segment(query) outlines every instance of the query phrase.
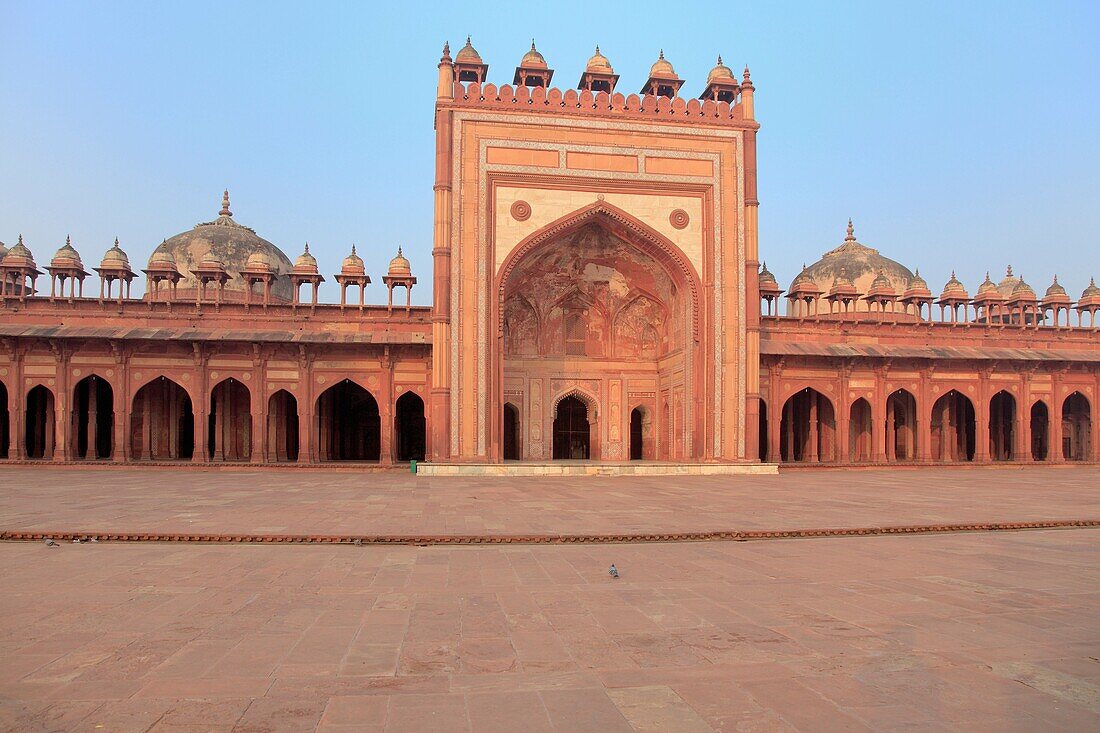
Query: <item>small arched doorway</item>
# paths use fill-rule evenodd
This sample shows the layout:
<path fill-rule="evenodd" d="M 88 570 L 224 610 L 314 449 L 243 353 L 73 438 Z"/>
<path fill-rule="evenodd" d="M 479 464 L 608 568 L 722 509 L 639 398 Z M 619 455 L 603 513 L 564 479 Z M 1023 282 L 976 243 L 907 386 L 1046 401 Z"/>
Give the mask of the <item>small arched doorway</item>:
<path fill-rule="evenodd" d="M 0 459 L 5 459 L 9 457 L 9 447 L 10 439 L 8 398 L 7 387 L 0 381 Z"/>
<path fill-rule="evenodd" d="M 54 394 L 43 385 L 37 385 L 27 394 L 25 424 L 25 437 L 26 455 L 28 459 L 42 459 L 47 460 L 53 457 L 55 436 L 54 421 Z"/>
<path fill-rule="evenodd" d="M 517 407 L 510 403 L 505 403 L 503 411 L 503 460 L 520 460 L 520 453 L 519 411 Z"/>
<path fill-rule="evenodd" d="M 1047 461 L 1049 454 L 1049 412 L 1045 403 L 1040 400 L 1033 404 L 1030 411 L 1031 453 L 1032 461 Z"/>
<path fill-rule="evenodd" d="M 136 460 L 192 460 L 194 448 L 194 418 L 191 398 L 179 384 L 162 376 L 142 386 L 134 396 L 131 415 L 131 456 Z"/>
<path fill-rule="evenodd" d="M 780 448 L 781 460 L 785 462 L 823 462 L 835 460 L 835 417 L 832 403 L 821 393 L 811 388 L 806 388 L 791 396 L 784 404 L 781 422 L 781 443 Z"/>
<path fill-rule="evenodd" d="M 558 402 L 553 425 L 553 459 L 586 460 L 590 458 L 590 428 L 587 405 L 576 397 L 571 395 Z"/>
<path fill-rule="evenodd" d="M 872 458 L 872 423 L 871 406 L 865 398 L 859 398 L 851 405 L 850 412 L 849 435 L 849 462 L 870 462 Z"/>
<path fill-rule="evenodd" d="M 423 399 L 413 392 L 409 391 L 404 393 L 396 402 L 395 417 L 395 455 L 397 461 L 405 462 L 414 460 L 423 462 L 426 451 L 426 424 Z"/>
<path fill-rule="evenodd" d="M 1083 394 L 1075 391 L 1064 400 L 1062 411 L 1062 448 L 1064 461 L 1086 461 L 1090 459 L 1091 436 L 1091 415 L 1090 406 Z"/>
<path fill-rule="evenodd" d="M 932 452 L 935 459 L 946 462 L 973 461 L 975 446 L 975 422 L 973 405 L 969 399 L 956 390 L 951 390 L 936 400 L 933 406 L 931 416 Z"/>
<path fill-rule="evenodd" d="M 769 449 L 768 442 L 768 418 L 767 403 L 762 399 L 758 400 L 759 408 L 758 445 L 758 454 L 760 462 L 766 462 L 769 457 L 768 453 Z"/>
<path fill-rule="evenodd" d="M 318 398 L 317 406 L 320 461 L 378 461 L 380 457 L 381 421 L 377 402 L 371 393 L 350 379 L 346 379 L 328 389 Z"/>
<path fill-rule="evenodd" d="M 250 390 L 234 378 L 228 378 L 217 384 L 211 393 L 210 410 L 208 421 L 209 436 L 208 457 L 215 461 L 248 461 L 251 457 L 252 428 L 251 419 Z"/>
<path fill-rule="evenodd" d="M 630 418 L 629 447 L 629 456 L 630 460 L 642 460 L 646 457 L 645 434 L 647 431 L 646 417 L 644 409 L 640 406 L 635 408 L 631 411 Z"/>
<path fill-rule="evenodd" d="M 280 389 L 269 397 L 267 439 L 267 461 L 292 462 L 297 461 L 299 452 L 299 419 L 296 397 L 284 389 Z"/>
<path fill-rule="evenodd" d="M 917 451 L 916 401 L 914 396 L 905 389 L 898 389 L 887 399 L 886 430 L 886 457 L 889 462 L 902 462 L 915 460 Z"/>
<path fill-rule="evenodd" d="M 1003 389 L 990 399 L 989 436 L 989 454 L 991 459 L 995 461 L 1009 461 L 1014 458 L 1013 443 L 1016 412 L 1015 405 L 1015 398 Z"/>
<path fill-rule="evenodd" d="M 73 458 L 79 460 L 95 460 L 110 459 L 112 455 L 114 418 L 113 407 L 113 391 L 109 383 L 97 375 L 92 374 L 81 380 L 74 389 L 72 417 L 72 432 Z"/>

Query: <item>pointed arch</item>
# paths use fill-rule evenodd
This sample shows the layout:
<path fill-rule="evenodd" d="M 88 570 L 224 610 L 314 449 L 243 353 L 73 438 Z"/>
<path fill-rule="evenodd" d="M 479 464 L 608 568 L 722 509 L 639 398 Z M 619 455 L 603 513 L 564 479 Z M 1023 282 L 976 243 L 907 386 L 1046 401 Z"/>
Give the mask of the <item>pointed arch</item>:
<path fill-rule="evenodd" d="M 151 378 L 135 392 L 131 405 L 130 425 L 131 457 L 136 460 L 192 460 L 195 445 L 194 434 L 195 427 L 192 398 L 187 390 L 175 381 L 162 374 Z"/>
<path fill-rule="evenodd" d="M 855 463 L 865 463 L 871 461 L 873 452 L 872 447 L 872 410 L 869 402 L 865 397 L 860 397 L 851 404 L 849 416 L 849 452 L 848 461 Z"/>
<path fill-rule="evenodd" d="M 114 389 L 110 382 L 99 374 L 93 372 L 82 379 L 74 386 L 70 417 L 71 425 L 71 456 L 77 460 L 97 460 L 110 459 L 113 453 L 114 413 Z"/>
<path fill-rule="evenodd" d="M 396 461 L 423 461 L 426 454 L 426 430 L 425 407 L 423 399 L 413 390 L 408 390 L 399 396 L 395 403 L 394 416 L 394 448 Z"/>
<path fill-rule="evenodd" d="M 527 255 L 540 246 L 591 223 L 596 223 L 642 251 L 664 266 L 676 282 L 687 289 L 689 295 L 692 338 L 697 341 L 700 315 L 700 278 L 694 267 L 681 250 L 671 240 L 623 210 L 604 201 L 598 201 L 562 217 L 542 227 L 526 237 L 506 256 L 497 274 L 496 285 L 498 296 L 498 333 L 503 333 L 503 316 L 506 285 L 514 269 Z"/>
<path fill-rule="evenodd" d="M 24 444 L 26 448 L 26 458 L 31 459 L 51 460 L 54 456 L 55 444 L 55 398 L 52 390 L 42 384 L 36 384 L 27 393 L 25 404 Z"/>
<path fill-rule="evenodd" d="M 9 457 L 10 437 L 9 394 L 6 386 L 4 382 L 0 379 L 0 459 L 5 459 Z"/>
<path fill-rule="evenodd" d="M 784 404 L 781 422 L 781 460 L 785 462 L 830 462 L 836 459 L 835 415 L 832 403 L 826 395 L 810 387 L 806 387 L 788 397 Z"/>
<path fill-rule="evenodd" d="M 916 400 L 913 394 L 903 388 L 899 388 L 888 396 L 886 408 L 886 428 L 885 432 L 886 446 L 885 454 L 888 462 L 903 462 L 914 461 L 917 456 L 917 441 L 918 437 Z"/>
<path fill-rule="evenodd" d="M 1062 458 L 1067 461 L 1088 461 L 1091 457 L 1092 432 L 1093 428 L 1090 401 L 1081 391 L 1074 391 L 1064 398 L 1062 405 Z"/>
<path fill-rule="evenodd" d="M 299 452 L 299 438 L 300 430 L 297 398 L 287 389 L 280 389 L 270 395 L 268 402 L 266 437 L 267 441 L 266 452 L 268 461 L 283 462 L 294 462 L 298 460 Z"/>
<path fill-rule="evenodd" d="M 1000 390 L 990 399 L 988 427 L 989 455 L 993 461 L 1008 461 L 1015 458 L 1014 451 L 1016 416 L 1016 401 L 1014 396 L 1006 390 Z"/>
<path fill-rule="evenodd" d="M 381 452 L 381 421 L 378 403 L 371 392 L 350 378 L 346 378 L 326 389 L 318 398 L 315 412 L 320 460 L 325 461 L 379 461 Z"/>
<path fill-rule="evenodd" d="M 951 389 L 936 400 L 931 409 L 930 419 L 931 423 L 932 453 L 934 459 L 947 462 L 964 461 L 973 461 L 975 452 L 975 434 L 976 428 L 974 407 L 969 398 L 956 390 Z"/>
<path fill-rule="evenodd" d="M 1050 419 L 1049 408 L 1044 400 L 1038 399 L 1031 406 L 1030 411 L 1031 457 L 1033 461 L 1047 461 L 1050 455 L 1049 444 Z"/>
<path fill-rule="evenodd" d="M 210 408 L 208 417 L 209 453 L 208 458 L 215 461 L 248 461 L 252 454 L 252 433 L 251 392 L 241 381 L 233 377 L 229 377 L 216 384 L 210 393 Z"/>

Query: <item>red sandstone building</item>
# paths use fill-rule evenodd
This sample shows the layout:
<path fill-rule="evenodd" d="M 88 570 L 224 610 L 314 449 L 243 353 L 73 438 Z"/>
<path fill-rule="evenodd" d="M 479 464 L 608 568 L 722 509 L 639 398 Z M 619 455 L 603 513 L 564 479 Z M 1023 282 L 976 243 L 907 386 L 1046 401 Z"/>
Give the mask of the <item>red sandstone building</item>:
<path fill-rule="evenodd" d="M 452 57 L 447 47 L 438 66 L 433 307 L 411 306 L 412 269 L 399 250 L 383 277 L 387 305 L 366 304 L 373 282 L 353 248 L 337 275 L 339 304 L 317 302 L 323 274 L 307 246 L 296 261 L 234 219 L 226 192 L 218 217 L 162 242 L 147 260 L 144 298 L 129 295 L 137 273 L 116 241 L 94 269 L 99 288 L 70 241 L 41 269 L 23 240 L 0 253 L 0 459 L 53 461 L 319 463 L 427 460 L 437 465 L 574 460 L 749 466 L 762 462 L 905 463 L 1016 461 L 1095 461 L 1100 454 L 1100 432 L 1093 427 L 1100 390 L 1100 289 L 1092 283 L 1075 302 L 1055 280 L 1041 295 L 1011 271 L 997 284 L 987 277 L 972 296 L 953 275 L 938 295 L 914 272 L 857 241 L 850 221 L 845 241 L 796 276 L 785 291 L 758 259 L 754 88 L 747 68 L 739 79 L 719 60 L 695 99 L 662 53 L 638 94 L 618 89 L 619 76 L 597 48 L 574 90 L 551 87 L 554 72 L 533 45 L 507 85 L 490 83 L 487 66 L 469 43 Z"/>

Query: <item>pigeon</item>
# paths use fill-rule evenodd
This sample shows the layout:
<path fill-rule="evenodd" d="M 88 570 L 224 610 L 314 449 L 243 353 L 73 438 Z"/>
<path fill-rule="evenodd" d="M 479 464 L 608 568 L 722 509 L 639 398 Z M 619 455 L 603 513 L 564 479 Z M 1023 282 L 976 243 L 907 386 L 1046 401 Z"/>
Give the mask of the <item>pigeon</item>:
<path fill-rule="evenodd" d="M 358 546 L 362 546 L 363 543 L 362 540 L 357 538 L 353 541 L 353 545 Z"/>
<path fill-rule="evenodd" d="M 60 545 L 51 538 L 45 538 L 44 543 L 47 547 L 60 547 Z"/>
<path fill-rule="evenodd" d="M 618 570 L 613 563 L 609 568 L 608 572 L 611 577 L 616 579 L 620 578 Z"/>

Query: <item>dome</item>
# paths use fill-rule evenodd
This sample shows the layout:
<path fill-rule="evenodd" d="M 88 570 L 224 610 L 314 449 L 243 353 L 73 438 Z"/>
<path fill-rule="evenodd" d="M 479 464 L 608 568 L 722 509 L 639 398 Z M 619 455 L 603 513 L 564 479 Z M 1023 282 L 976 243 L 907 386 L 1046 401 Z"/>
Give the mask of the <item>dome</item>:
<path fill-rule="evenodd" d="M 270 290 L 274 298 L 287 301 L 291 300 L 293 293 L 288 274 L 292 268 L 292 262 L 278 247 L 257 235 L 255 231 L 234 221 L 229 206 L 229 195 L 227 190 L 223 196 L 222 207 L 218 217 L 213 221 L 198 224 L 190 230 L 169 238 L 161 244 L 150 259 L 150 267 L 156 261 L 162 266 L 174 262 L 183 276 L 180 282 L 177 297 L 181 299 L 193 298 L 195 294 L 185 292 L 198 287 L 198 281 L 192 274 L 192 269 L 200 264 L 220 262 L 230 278 L 225 287 L 226 300 L 243 300 L 246 283 L 238 276 L 253 254 L 259 252 L 277 275 Z"/>
<path fill-rule="evenodd" d="M 804 265 L 802 270 L 792 281 L 787 295 L 797 291 L 804 291 L 821 293 L 825 290 L 820 287 L 810 272 L 809 268 Z"/>
<path fill-rule="evenodd" d="M 16 245 L 9 249 L 4 256 L 2 264 L 7 267 L 14 267 L 35 268 L 36 266 L 31 252 L 23 243 L 22 235 L 19 235 Z"/>
<path fill-rule="evenodd" d="M 594 55 L 588 60 L 585 71 L 589 73 L 614 74 L 613 69 L 608 59 L 601 53 L 598 44 L 597 44 Z"/>
<path fill-rule="evenodd" d="M 736 80 L 731 69 L 723 64 L 720 54 L 717 58 L 717 65 L 708 73 L 707 82 L 708 85 L 716 81 L 723 82 L 728 82 L 736 84 Z"/>
<path fill-rule="evenodd" d="M 82 268 L 82 262 L 79 253 L 71 246 L 71 238 L 67 236 L 66 242 L 55 254 L 51 262 L 51 267 L 58 268 Z"/>
<path fill-rule="evenodd" d="M 1014 276 L 1011 264 L 1006 268 L 1006 276 L 997 284 L 997 288 L 1001 295 L 1007 298 L 1011 296 L 1016 286 L 1020 281 L 1019 277 Z"/>
<path fill-rule="evenodd" d="M 318 274 L 318 266 L 316 258 L 309 252 L 309 246 L 307 241 L 303 252 L 296 260 L 294 264 L 293 271 L 297 273 L 314 274 Z"/>
<path fill-rule="evenodd" d="M 537 51 L 534 40 L 532 38 L 531 49 L 521 58 L 520 67 L 529 68 L 548 69 L 547 62 L 541 53 Z"/>
<path fill-rule="evenodd" d="M 989 272 L 987 271 L 985 279 L 981 284 L 977 292 L 977 296 L 988 296 L 999 297 L 1001 294 L 996 284 L 994 284 L 990 278 Z"/>
<path fill-rule="evenodd" d="M 388 269 L 388 276 L 393 277 L 400 277 L 411 276 L 411 267 L 410 263 L 403 255 L 401 247 L 399 246 L 397 255 L 390 261 Z"/>
<path fill-rule="evenodd" d="M 365 269 L 363 260 L 356 254 L 356 247 L 353 243 L 351 253 L 342 261 L 341 270 L 341 275 L 360 276 L 365 274 Z"/>
<path fill-rule="evenodd" d="M 1046 298 L 1065 296 L 1068 297 L 1065 288 L 1059 284 L 1057 277 L 1055 274 L 1052 284 L 1047 289 L 1045 293 Z"/>
<path fill-rule="evenodd" d="M 268 257 L 262 250 L 255 250 L 247 259 L 245 265 L 245 269 L 255 272 L 258 271 L 272 271 L 275 269 L 268 259 Z"/>
<path fill-rule="evenodd" d="M 176 261 L 175 257 L 167 246 L 167 240 L 164 240 L 151 255 L 148 264 L 148 269 L 162 268 L 166 266 L 174 268 L 176 265 Z"/>
<path fill-rule="evenodd" d="M 958 280 L 953 270 L 950 277 L 945 285 L 941 296 L 941 300 L 948 299 L 969 299 L 968 293 L 962 283 Z"/>
<path fill-rule="evenodd" d="M 1090 283 L 1082 293 L 1081 300 L 1094 297 L 1100 296 L 1100 287 L 1097 286 L 1094 278 L 1090 278 Z"/>
<path fill-rule="evenodd" d="M 660 52 L 658 60 L 651 66 L 650 73 L 650 77 L 667 78 L 673 79 L 677 78 L 674 68 L 665 58 L 662 49 Z"/>
<path fill-rule="evenodd" d="M 105 254 L 100 265 L 100 269 L 129 269 L 130 266 L 127 254 L 120 248 L 118 239 L 116 238 L 114 244 Z"/>
<path fill-rule="evenodd" d="M 841 245 L 829 251 L 818 261 L 807 268 L 806 273 L 823 291 L 831 285 L 842 270 L 851 278 L 859 294 L 864 295 L 870 290 L 874 281 L 880 274 L 889 280 L 891 289 L 895 292 L 905 291 L 914 277 L 913 273 L 899 263 L 883 256 L 876 250 L 862 244 L 856 240 L 851 220 L 849 220 L 846 239 Z M 861 304 L 859 308 L 866 308 L 866 304 Z"/>
<path fill-rule="evenodd" d="M 200 262 L 200 267 L 204 269 L 225 269 L 225 264 L 217 255 L 213 250 L 208 250 L 203 256 Z"/>
<path fill-rule="evenodd" d="M 468 36 L 465 46 L 456 53 L 455 60 L 457 62 L 479 65 L 483 63 L 481 58 L 477 51 L 472 46 L 470 37 Z"/>
<path fill-rule="evenodd" d="M 885 272 L 883 270 L 879 270 L 879 272 L 871 283 L 871 291 L 890 292 L 897 292 L 890 278 L 886 276 Z"/>
<path fill-rule="evenodd" d="M 759 274 L 759 282 L 761 283 L 778 284 L 774 274 L 769 271 L 766 266 L 766 262 L 762 263 L 762 268 Z"/>
<path fill-rule="evenodd" d="M 1012 291 L 1013 298 L 1034 299 L 1036 295 L 1033 289 L 1020 276 Z"/>
<path fill-rule="evenodd" d="M 926 281 L 919 275 L 919 269 L 916 269 L 904 292 L 907 295 L 926 295 L 930 296 L 931 294 Z"/>

